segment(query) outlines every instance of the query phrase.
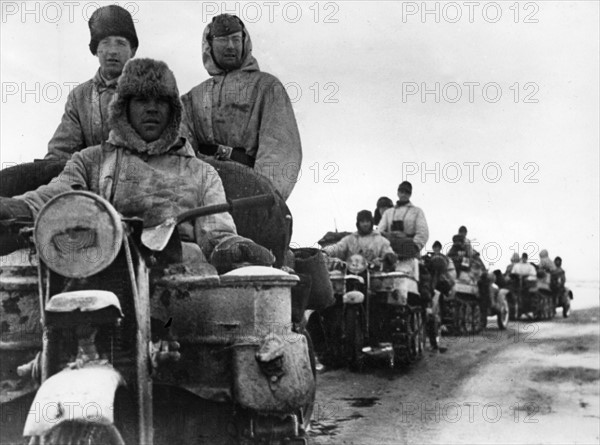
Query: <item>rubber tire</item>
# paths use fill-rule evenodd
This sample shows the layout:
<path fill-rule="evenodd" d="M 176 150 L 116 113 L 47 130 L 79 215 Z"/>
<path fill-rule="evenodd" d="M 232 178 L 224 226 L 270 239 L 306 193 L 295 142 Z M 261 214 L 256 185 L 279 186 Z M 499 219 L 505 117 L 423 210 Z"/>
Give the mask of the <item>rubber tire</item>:
<path fill-rule="evenodd" d="M 424 352 L 425 348 L 425 337 L 426 339 L 425 330 L 425 323 L 423 317 L 423 312 L 414 312 L 415 320 L 415 324 L 418 329 L 416 339 L 417 337 L 417 354 L 416 359 L 418 360 L 423 357 Z"/>
<path fill-rule="evenodd" d="M 126 445 L 118 430 L 113 424 L 99 424 L 86 421 L 65 421 L 56 426 L 45 436 L 44 443 L 48 445 Z"/>
<path fill-rule="evenodd" d="M 510 315 L 510 309 L 507 301 L 505 300 L 504 300 L 499 312 L 497 315 L 497 322 L 499 330 L 503 330 L 507 329 L 508 323 L 509 325 Z"/>
<path fill-rule="evenodd" d="M 570 299 L 568 295 L 566 293 L 563 297 L 563 300 L 567 300 L 565 304 L 564 302 L 562 306 L 563 312 L 562 311 L 563 318 L 568 318 L 570 310 Z"/>
<path fill-rule="evenodd" d="M 436 314 L 429 314 L 427 318 L 426 326 L 427 334 L 431 348 L 435 350 L 439 349 L 439 345 L 441 337 L 441 324 Z"/>
<path fill-rule="evenodd" d="M 459 330 L 461 335 L 467 335 L 471 334 L 475 330 L 473 316 L 473 309 L 472 305 L 468 302 L 462 301 L 459 310 Z"/>
<path fill-rule="evenodd" d="M 404 325 L 407 328 L 405 332 L 402 332 L 405 343 L 401 345 L 393 345 L 394 355 L 393 366 L 398 369 L 411 364 L 417 360 L 418 352 L 418 334 L 415 329 L 416 326 L 414 313 L 405 312 L 402 315 L 409 318 Z"/>
<path fill-rule="evenodd" d="M 355 305 L 348 305 L 344 311 L 344 339 L 343 343 L 344 347 L 344 355 L 348 363 L 348 366 L 351 371 L 360 372 L 362 369 L 362 350 L 364 343 L 364 334 L 362 324 L 362 319 L 361 312 Z"/>
<path fill-rule="evenodd" d="M 483 318 L 483 312 L 481 306 L 476 302 L 471 304 L 472 310 L 472 323 L 474 327 L 473 334 L 476 334 L 482 331 L 484 327 Z M 487 323 L 487 316 L 486 318 L 486 325 Z"/>

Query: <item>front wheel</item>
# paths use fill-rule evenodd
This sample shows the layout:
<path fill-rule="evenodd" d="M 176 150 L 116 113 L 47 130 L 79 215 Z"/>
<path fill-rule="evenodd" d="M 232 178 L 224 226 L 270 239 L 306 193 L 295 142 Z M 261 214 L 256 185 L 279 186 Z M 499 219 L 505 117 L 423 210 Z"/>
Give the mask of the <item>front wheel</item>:
<path fill-rule="evenodd" d="M 431 348 L 434 350 L 438 350 L 440 345 L 441 333 L 441 324 L 439 314 L 432 313 L 427 315 L 427 324 L 426 328 Z"/>
<path fill-rule="evenodd" d="M 344 319 L 344 341 L 345 357 L 348 362 L 350 370 L 355 371 L 360 371 L 362 367 L 362 350 L 364 342 L 364 334 L 362 324 L 362 318 L 360 309 L 353 305 L 349 305 L 345 308 Z"/>
<path fill-rule="evenodd" d="M 505 330 L 507 327 L 509 322 L 510 314 L 509 308 L 508 304 L 506 300 L 503 300 L 501 303 L 499 312 L 497 316 L 498 329 L 499 328 L 501 330 Z"/>
<path fill-rule="evenodd" d="M 112 424 L 100 424 L 87 421 L 65 421 L 54 427 L 44 438 L 44 443 L 48 445 L 126 445 L 117 428 Z"/>

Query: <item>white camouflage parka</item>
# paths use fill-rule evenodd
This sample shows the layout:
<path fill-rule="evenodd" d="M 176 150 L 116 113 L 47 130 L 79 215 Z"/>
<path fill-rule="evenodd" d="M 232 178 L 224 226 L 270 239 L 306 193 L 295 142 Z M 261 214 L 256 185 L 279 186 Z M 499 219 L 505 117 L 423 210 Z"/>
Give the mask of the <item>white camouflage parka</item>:
<path fill-rule="evenodd" d="M 255 158 L 254 170 L 269 178 L 285 200 L 289 197 L 298 179 L 302 160 L 302 149 L 298 128 L 290 99 L 282 83 L 274 76 L 259 70 L 258 62 L 252 55 L 252 42 L 246 29 L 242 67 L 237 70 L 226 72 L 218 66 L 213 58 L 210 42 L 208 40 L 211 24 L 208 24 L 203 35 L 203 60 L 205 68 L 212 77 L 198 85 L 182 97 L 184 108 L 184 134 L 190 142 L 196 153 L 200 153 L 199 144 L 218 144 L 244 149 L 246 154 Z"/>

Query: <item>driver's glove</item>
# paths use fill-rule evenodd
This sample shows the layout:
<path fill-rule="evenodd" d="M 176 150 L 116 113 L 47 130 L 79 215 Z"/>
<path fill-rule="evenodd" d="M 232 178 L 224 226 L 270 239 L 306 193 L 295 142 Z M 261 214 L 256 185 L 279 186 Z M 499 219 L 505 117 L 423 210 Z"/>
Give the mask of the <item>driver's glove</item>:
<path fill-rule="evenodd" d="M 270 266 L 275 262 L 275 258 L 269 250 L 255 243 L 250 239 L 239 236 L 231 236 L 219 243 L 214 249 L 210 257 L 210 263 L 217 269 L 220 274 L 227 272 L 241 265 L 245 265 L 250 264 L 255 265 Z"/>

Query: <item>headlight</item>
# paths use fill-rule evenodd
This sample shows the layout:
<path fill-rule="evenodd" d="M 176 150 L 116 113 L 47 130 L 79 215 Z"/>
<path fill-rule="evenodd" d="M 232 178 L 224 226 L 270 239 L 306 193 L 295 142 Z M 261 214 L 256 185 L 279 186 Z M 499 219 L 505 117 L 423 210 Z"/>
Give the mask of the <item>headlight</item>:
<path fill-rule="evenodd" d="M 368 264 L 366 260 L 362 255 L 358 254 L 353 254 L 348 261 L 348 270 L 353 274 L 359 274 L 363 272 L 367 269 Z"/>
<path fill-rule="evenodd" d="M 82 191 L 65 192 L 50 200 L 40 211 L 35 223 L 34 238 L 37 250 L 41 260 L 53 271 L 63 276 L 71 278 L 84 278 L 102 271 L 113 262 L 120 250 L 123 238 L 123 229 L 120 216 L 110 203 L 96 194 Z"/>

